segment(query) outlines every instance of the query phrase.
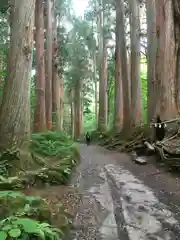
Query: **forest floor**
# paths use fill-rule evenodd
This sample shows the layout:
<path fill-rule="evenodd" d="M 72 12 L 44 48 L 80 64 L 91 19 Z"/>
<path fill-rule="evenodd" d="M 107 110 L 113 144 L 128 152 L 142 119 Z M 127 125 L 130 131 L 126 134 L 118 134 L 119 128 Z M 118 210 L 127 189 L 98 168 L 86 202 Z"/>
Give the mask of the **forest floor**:
<path fill-rule="evenodd" d="M 180 178 L 174 176 L 155 166 L 152 159 L 148 159 L 148 164 L 143 166 L 137 165 L 131 161 L 130 157 L 126 154 L 109 151 L 101 147 L 93 145 L 87 146 L 82 144 L 80 146 L 81 162 L 73 175 L 71 182 L 68 186 L 56 187 L 48 187 L 42 190 L 29 189 L 29 195 L 39 195 L 48 200 L 53 209 L 58 202 L 64 204 L 68 212 L 74 216 L 73 226 L 66 239 L 69 240 L 119 240 L 156 240 L 170 240 L 180 239 Z"/>

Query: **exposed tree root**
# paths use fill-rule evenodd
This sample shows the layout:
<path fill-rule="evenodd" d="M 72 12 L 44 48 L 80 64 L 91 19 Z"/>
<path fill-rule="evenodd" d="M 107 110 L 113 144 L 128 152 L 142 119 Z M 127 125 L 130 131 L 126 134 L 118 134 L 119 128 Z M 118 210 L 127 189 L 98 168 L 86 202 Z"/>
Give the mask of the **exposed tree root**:
<path fill-rule="evenodd" d="M 57 159 L 52 162 L 49 158 L 46 162 L 46 159 L 29 152 L 22 152 L 18 149 L 14 150 L 12 149 L 4 152 L 0 157 L 0 190 L 5 190 L 24 189 L 28 187 L 33 186 L 41 187 L 48 184 L 49 185 L 66 184 L 72 172 L 73 167 L 76 165 L 76 156 L 72 156 L 72 154 L 62 159 Z M 25 164 L 27 166 L 21 166 Z"/>
<path fill-rule="evenodd" d="M 116 135 L 104 138 L 100 141 L 100 145 L 106 147 L 107 149 L 114 150 L 122 152 L 127 152 L 127 153 L 131 152 L 136 151 L 141 154 L 146 154 L 147 152 L 147 144 L 145 144 L 146 141 L 149 142 L 154 149 L 155 149 L 154 153 L 157 157 L 157 161 L 159 161 L 165 165 L 168 169 L 176 170 L 180 171 L 180 136 L 179 131 L 172 136 L 170 137 L 165 138 L 163 141 L 159 142 L 150 143 L 151 142 L 148 137 L 146 133 L 147 132 L 142 129 L 136 129 L 131 135 L 131 136 L 124 139 L 123 138 L 121 134 L 116 134 Z"/>
<path fill-rule="evenodd" d="M 100 145 L 104 146 L 109 149 L 112 150 L 114 149 L 115 150 L 123 152 L 129 152 L 143 148 L 144 148 L 144 141 L 147 141 L 148 139 L 146 136 L 146 134 L 144 130 L 138 128 L 129 136 L 124 139 L 121 133 L 115 135 L 108 138 L 104 139 L 100 142 Z"/>
<path fill-rule="evenodd" d="M 74 161 L 69 158 L 69 159 L 64 160 L 56 163 L 51 166 L 45 166 L 37 170 L 31 171 L 21 171 L 17 176 L 13 177 L 5 178 L 7 177 L 0 176 L 0 189 L 3 190 L 23 189 L 31 186 L 35 186 L 40 187 L 46 184 L 52 185 L 57 184 L 65 184 L 68 182 L 69 176 L 71 173 L 71 168 L 75 165 L 75 161 Z"/>

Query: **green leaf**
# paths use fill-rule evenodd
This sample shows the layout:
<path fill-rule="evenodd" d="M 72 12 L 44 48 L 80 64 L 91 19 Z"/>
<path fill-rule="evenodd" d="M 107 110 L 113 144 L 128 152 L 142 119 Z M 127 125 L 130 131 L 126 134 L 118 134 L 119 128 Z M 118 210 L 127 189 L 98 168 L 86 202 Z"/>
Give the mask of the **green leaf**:
<path fill-rule="evenodd" d="M 21 234 L 21 230 L 17 228 L 13 229 L 11 229 L 8 233 L 10 237 L 14 238 L 18 238 Z"/>
<path fill-rule="evenodd" d="M 49 227 L 51 226 L 47 223 L 43 223 L 39 225 L 41 226 L 39 227 L 47 228 L 45 227 Z"/>
<path fill-rule="evenodd" d="M 11 217 L 7 217 L 7 218 L 2 220 L 1 222 L 1 226 L 5 224 L 8 224 L 11 219 L 9 218 Z"/>
<path fill-rule="evenodd" d="M 53 232 L 57 234 L 58 233 L 59 234 L 64 238 L 65 235 L 64 235 L 63 231 L 57 228 L 53 228 Z"/>
<path fill-rule="evenodd" d="M 0 240 L 6 240 L 8 235 L 7 234 L 6 232 L 2 231 L 0 231 Z"/>
<path fill-rule="evenodd" d="M 12 225 L 6 225 L 1 229 L 4 231 L 9 231 L 12 227 Z"/>
<path fill-rule="evenodd" d="M 41 238 L 43 240 L 47 239 L 46 238 L 44 232 L 40 229 L 36 229 L 34 233 L 35 234 Z"/>
<path fill-rule="evenodd" d="M 22 225 L 25 232 L 30 233 L 32 233 L 36 232 L 37 226 L 38 228 L 38 223 L 35 221 L 31 219 L 25 218 L 21 218 L 23 219 L 19 219 L 14 222 L 15 224 Z"/>

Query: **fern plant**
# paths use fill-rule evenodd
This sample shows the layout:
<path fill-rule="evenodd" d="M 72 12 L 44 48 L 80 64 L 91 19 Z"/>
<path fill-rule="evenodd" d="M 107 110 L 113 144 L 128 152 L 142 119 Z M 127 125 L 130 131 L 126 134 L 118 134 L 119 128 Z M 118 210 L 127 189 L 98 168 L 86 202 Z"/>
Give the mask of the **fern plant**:
<path fill-rule="evenodd" d="M 31 148 L 33 151 L 34 152 L 39 154 L 43 156 L 59 156 L 62 158 L 73 154 L 75 146 L 73 146 L 73 142 L 72 139 L 63 133 L 49 132 L 45 133 L 43 133 L 33 134 L 31 140 Z"/>

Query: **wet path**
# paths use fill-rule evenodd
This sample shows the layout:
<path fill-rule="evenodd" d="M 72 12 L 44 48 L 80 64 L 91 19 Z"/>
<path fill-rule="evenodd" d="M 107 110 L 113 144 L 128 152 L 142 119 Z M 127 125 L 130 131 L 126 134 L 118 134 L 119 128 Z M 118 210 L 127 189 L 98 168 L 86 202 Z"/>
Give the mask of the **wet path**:
<path fill-rule="evenodd" d="M 67 240 L 88 240 L 92 239 L 101 240 L 148 240 L 161 240 L 180 239 L 179 213 L 180 207 L 178 204 L 180 202 L 180 198 L 177 193 L 180 189 L 178 180 L 166 175 L 158 174 L 157 169 L 153 165 L 139 166 L 135 165 L 129 160 L 127 155 L 110 152 L 102 148 L 95 146 L 89 146 L 81 145 L 81 162 L 73 179 L 73 183 L 78 189 L 82 195 L 82 204 L 74 220 L 73 227 Z M 156 171 L 158 176 L 152 175 L 153 171 Z"/>

